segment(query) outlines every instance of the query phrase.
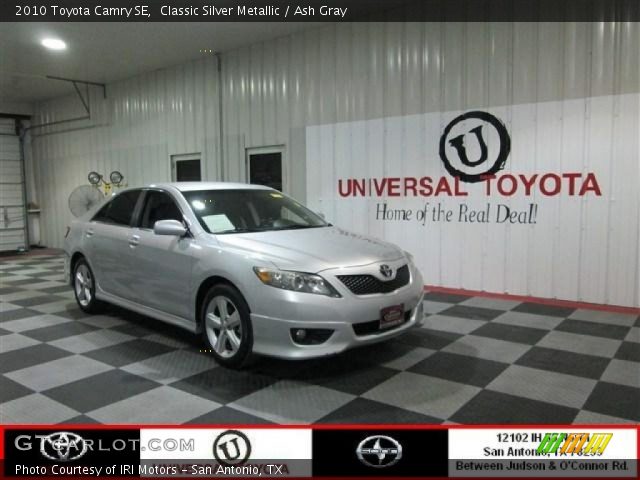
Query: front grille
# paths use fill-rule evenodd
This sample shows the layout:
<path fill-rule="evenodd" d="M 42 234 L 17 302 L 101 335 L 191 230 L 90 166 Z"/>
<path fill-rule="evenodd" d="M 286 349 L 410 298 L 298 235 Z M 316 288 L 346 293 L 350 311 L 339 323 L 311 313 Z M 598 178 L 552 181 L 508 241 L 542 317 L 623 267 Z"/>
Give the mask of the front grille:
<path fill-rule="evenodd" d="M 369 321 L 367 322 L 356 323 L 352 325 L 354 331 L 357 336 L 362 336 L 376 334 L 381 334 L 386 332 L 391 331 L 400 327 L 410 320 L 411 316 L 411 310 L 405 312 L 403 322 L 399 324 L 389 328 L 385 329 L 380 329 L 380 320 Z"/>
<path fill-rule="evenodd" d="M 387 281 L 383 281 L 371 275 L 337 275 L 337 277 L 350 291 L 356 295 L 362 295 L 386 293 L 392 292 L 408 284 L 410 279 L 410 275 L 408 265 L 405 265 L 398 269 L 395 279 Z"/>

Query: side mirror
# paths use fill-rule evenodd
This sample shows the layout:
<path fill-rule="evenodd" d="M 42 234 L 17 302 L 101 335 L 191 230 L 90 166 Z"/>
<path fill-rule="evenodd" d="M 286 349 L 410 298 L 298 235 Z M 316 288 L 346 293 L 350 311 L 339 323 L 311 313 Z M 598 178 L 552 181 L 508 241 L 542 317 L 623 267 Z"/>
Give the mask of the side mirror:
<path fill-rule="evenodd" d="M 161 220 L 156 222 L 155 222 L 153 230 L 156 235 L 176 236 L 180 237 L 184 236 L 187 232 L 187 230 L 181 222 L 176 220 Z"/>

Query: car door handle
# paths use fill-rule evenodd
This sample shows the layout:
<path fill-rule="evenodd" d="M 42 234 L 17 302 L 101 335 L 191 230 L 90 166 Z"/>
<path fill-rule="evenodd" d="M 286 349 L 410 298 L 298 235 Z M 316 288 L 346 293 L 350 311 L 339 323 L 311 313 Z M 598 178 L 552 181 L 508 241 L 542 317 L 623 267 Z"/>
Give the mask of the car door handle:
<path fill-rule="evenodd" d="M 86 237 L 90 237 L 94 235 L 94 230 L 92 229 L 87 229 L 85 233 L 86 235 Z"/>
<path fill-rule="evenodd" d="M 139 243 L 139 241 L 140 237 L 138 235 L 134 235 L 129 238 L 129 245 L 131 248 L 135 248 Z"/>

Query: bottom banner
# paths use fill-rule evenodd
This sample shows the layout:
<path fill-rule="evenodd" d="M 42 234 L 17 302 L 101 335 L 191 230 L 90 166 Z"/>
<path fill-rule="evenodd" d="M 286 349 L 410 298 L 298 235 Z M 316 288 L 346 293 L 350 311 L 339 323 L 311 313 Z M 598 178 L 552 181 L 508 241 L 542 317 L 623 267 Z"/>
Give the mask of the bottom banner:
<path fill-rule="evenodd" d="M 494 477 L 562 478 L 567 477 L 638 478 L 638 427 L 610 426 L 529 427 L 412 425 L 290 426 L 240 426 L 220 429 L 212 426 L 120 428 L 93 425 L 68 428 L 61 426 L 2 426 L 1 478 L 33 477 L 38 478 L 239 478 L 378 477 L 399 478 Z"/>

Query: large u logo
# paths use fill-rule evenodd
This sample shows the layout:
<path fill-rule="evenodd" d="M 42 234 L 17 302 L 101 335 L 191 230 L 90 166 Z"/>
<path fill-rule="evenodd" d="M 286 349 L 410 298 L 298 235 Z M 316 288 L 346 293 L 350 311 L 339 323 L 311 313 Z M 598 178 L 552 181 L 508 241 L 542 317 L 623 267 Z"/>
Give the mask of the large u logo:
<path fill-rule="evenodd" d="M 492 175 L 502 169 L 510 152 L 510 138 L 505 126 L 500 120 L 488 112 L 480 111 L 470 111 L 455 118 L 446 126 L 439 142 L 439 155 L 448 173 L 464 182 L 472 183 L 479 182 L 487 175 Z M 478 158 L 470 159 L 465 144 L 465 137 L 471 134 L 475 135 L 480 151 Z M 495 137 L 493 130 L 498 136 L 497 151 L 493 151 L 490 159 L 485 135 Z M 460 122 L 471 120 L 476 126 L 463 134 L 467 127 Z M 457 125 L 461 126 L 454 130 Z"/>
<path fill-rule="evenodd" d="M 240 448 L 238 444 L 238 438 L 234 438 L 231 440 L 227 441 L 219 446 L 223 453 L 226 459 L 231 460 L 235 460 L 241 457 L 241 453 Z M 229 452 L 230 448 L 227 446 L 231 443 L 234 446 L 235 452 L 233 455 Z"/>
<path fill-rule="evenodd" d="M 487 146 L 482 134 L 482 125 L 477 126 L 468 132 L 475 134 L 480 147 L 480 156 L 478 160 L 474 161 L 469 160 L 464 142 L 464 134 L 459 135 L 449 140 L 450 145 L 455 148 L 462 163 L 467 166 L 472 167 L 482 164 L 487 160 L 488 152 Z"/>

